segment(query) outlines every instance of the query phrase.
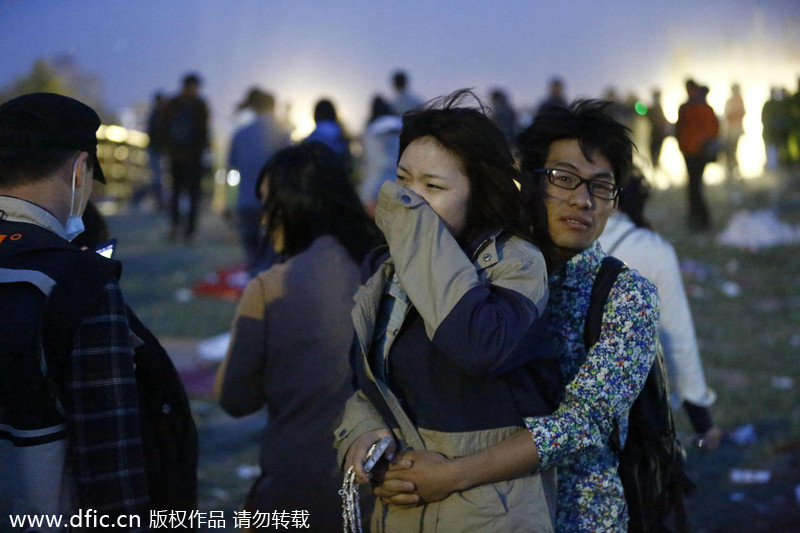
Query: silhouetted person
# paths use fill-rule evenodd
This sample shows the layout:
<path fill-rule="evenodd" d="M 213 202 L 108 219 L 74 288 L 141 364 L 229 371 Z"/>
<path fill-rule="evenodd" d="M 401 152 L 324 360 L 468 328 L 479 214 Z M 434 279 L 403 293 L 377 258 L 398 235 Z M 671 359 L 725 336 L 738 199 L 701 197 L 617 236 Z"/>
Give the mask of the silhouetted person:
<path fill-rule="evenodd" d="M 201 80 L 196 73 L 185 75 L 181 92 L 170 101 L 167 112 L 168 141 L 172 180 L 171 217 L 171 238 L 177 238 L 181 226 L 180 202 L 181 194 L 188 193 L 190 204 L 188 218 L 183 229 L 184 242 L 191 243 L 195 233 L 201 198 L 201 183 L 206 171 L 203 159 L 209 144 L 209 113 L 206 103 L 199 95 Z"/>
<path fill-rule="evenodd" d="M 372 216 L 377 202 L 378 191 L 384 182 L 394 180 L 399 149 L 399 137 L 402 126 L 402 120 L 396 114 L 388 102 L 380 96 L 375 96 L 372 101 L 370 118 L 362 138 L 363 154 L 361 162 L 361 182 L 359 188 L 359 196 L 368 213 Z"/>
<path fill-rule="evenodd" d="M 630 97 L 625 101 L 618 95 L 616 90 L 613 86 L 607 88 L 604 94 L 603 98 L 610 103 L 606 109 L 606 113 L 614 119 L 630 129 L 632 129 L 633 119 L 635 116 L 635 104 L 636 100 L 634 95 L 632 104 L 630 101 Z"/>
<path fill-rule="evenodd" d="M 408 86 L 408 74 L 402 70 L 396 70 L 392 76 L 392 83 L 395 93 L 395 97 L 392 106 L 395 112 L 398 116 L 402 116 L 407 111 L 418 108 L 423 104 L 423 100 L 418 96 L 411 92 Z"/>
<path fill-rule="evenodd" d="M 659 168 L 659 162 L 663 141 L 669 133 L 670 128 L 672 125 L 665 116 L 661 103 L 661 90 L 654 90 L 652 94 L 653 99 L 651 104 L 648 108 L 646 116 L 650 125 L 650 141 L 649 145 L 651 162 L 654 169 Z"/>
<path fill-rule="evenodd" d="M 168 143 L 169 139 L 166 118 L 169 99 L 162 93 L 157 91 L 153 98 L 147 124 L 147 133 L 149 137 L 149 142 L 147 150 L 150 173 L 150 182 L 134 192 L 132 202 L 136 208 L 147 196 L 152 196 L 158 211 L 164 210 L 163 174 L 166 154 L 168 150 Z"/>
<path fill-rule="evenodd" d="M 774 171 L 784 167 L 789 159 L 790 112 L 789 103 L 785 89 L 774 87 L 771 90 L 771 98 L 763 105 L 761 118 L 763 128 L 762 135 L 765 143 L 767 156 L 767 168 Z"/>
<path fill-rule="evenodd" d="M 725 124 L 725 146 L 724 144 L 727 171 L 727 175 L 729 179 L 733 177 L 735 171 L 738 171 L 737 155 L 737 151 L 739 140 L 743 133 L 743 120 L 746 112 L 739 84 L 733 84 L 731 88 L 731 95 L 726 102 L 724 110 Z"/>
<path fill-rule="evenodd" d="M 315 128 L 305 141 L 314 141 L 323 143 L 342 159 L 349 171 L 352 171 L 352 159 L 349 145 L 350 141 L 338 119 L 337 113 L 333 103 L 328 99 L 320 99 L 315 106 L 314 113 Z"/>
<path fill-rule="evenodd" d="M 676 137 L 685 160 L 688 174 L 688 226 L 694 230 L 710 230 L 711 223 L 709 211 L 703 195 L 703 174 L 706 164 L 716 158 L 714 143 L 719 131 L 718 120 L 713 110 L 706 101 L 707 89 L 696 84 L 692 79 L 685 83 L 688 97 L 686 102 L 680 106 L 678 118 L 676 125 Z"/>
<path fill-rule="evenodd" d="M 559 77 L 552 77 L 549 83 L 548 90 L 548 95 L 541 101 L 537 107 L 536 114 L 537 116 L 544 111 L 554 107 L 566 108 L 568 105 L 565 94 L 564 81 Z"/>
<path fill-rule="evenodd" d="M 516 112 L 510 103 L 506 92 L 501 89 L 494 89 L 491 93 L 491 117 L 503 134 L 511 147 L 515 147 L 516 138 L 519 133 L 519 125 Z"/>
<path fill-rule="evenodd" d="M 237 130 L 232 141 L 228 161 L 229 167 L 238 171 L 240 176 L 236 209 L 238 220 L 240 240 L 245 252 L 248 270 L 252 270 L 261 260 L 263 239 L 260 231 L 263 212 L 263 206 L 257 195 L 256 189 L 259 173 L 266 162 L 274 153 L 290 144 L 290 135 L 278 122 L 274 116 L 275 98 L 258 88 L 252 88 L 237 108 L 238 111 L 251 110 L 254 116 L 251 121 Z"/>

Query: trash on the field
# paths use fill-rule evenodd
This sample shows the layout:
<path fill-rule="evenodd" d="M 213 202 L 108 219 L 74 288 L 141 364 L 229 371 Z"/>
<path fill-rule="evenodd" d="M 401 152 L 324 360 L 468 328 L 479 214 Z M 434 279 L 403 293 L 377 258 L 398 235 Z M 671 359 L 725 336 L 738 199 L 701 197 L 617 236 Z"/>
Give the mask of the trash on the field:
<path fill-rule="evenodd" d="M 743 210 L 735 213 L 729 221 L 727 226 L 718 237 L 718 241 L 722 244 L 737 247 L 754 251 L 762 248 L 780 245 L 792 244 L 800 242 L 800 229 L 777 219 L 775 213 L 768 208 L 751 212 Z"/>
<path fill-rule="evenodd" d="M 190 302 L 193 298 L 193 291 L 189 288 L 182 288 L 176 290 L 174 296 L 176 301 L 183 303 Z"/>
<path fill-rule="evenodd" d="M 742 484 L 761 484 L 768 483 L 771 477 L 771 472 L 767 470 L 735 469 L 730 470 L 730 479 L 733 483 Z"/>
<path fill-rule="evenodd" d="M 730 298 L 738 297 L 741 293 L 741 287 L 736 283 L 731 281 L 727 281 L 721 284 L 721 289 L 722 293 L 726 296 Z"/>
<path fill-rule="evenodd" d="M 794 384 L 793 378 L 786 376 L 773 376 L 771 382 L 773 388 L 784 390 L 790 390 L 793 388 Z"/>
<path fill-rule="evenodd" d="M 751 423 L 746 425 L 740 426 L 734 429 L 730 433 L 730 438 L 737 444 L 741 446 L 751 444 L 756 442 L 757 438 L 754 427 Z"/>
<path fill-rule="evenodd" d="M 222 334 L 206 339 L 198 343 L 197 350 L 198 355 L 203 359 L 211 361 L 221 361 L 224 359 L 231 341 L 231 332 L 227 332 Z"/>
<path fill-rule="evenodd" d="M 261 470 L 258 465 L 239 465 L 237 468 L 237 476 L 241 479 L 254 479 L 260 476 Z"/>

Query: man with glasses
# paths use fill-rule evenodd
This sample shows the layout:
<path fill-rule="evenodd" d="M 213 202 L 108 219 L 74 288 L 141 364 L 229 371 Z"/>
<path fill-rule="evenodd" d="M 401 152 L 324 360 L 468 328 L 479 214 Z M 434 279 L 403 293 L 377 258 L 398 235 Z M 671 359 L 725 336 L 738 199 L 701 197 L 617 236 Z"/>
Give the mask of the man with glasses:
<path fill-rule="evenodd" d="M 600 338 L 588 351 L 584 345 L 583 332 L 594 280 L 605 255 L 597 241 L 616 206 L 620 189 L 627 183 L 632 165 L 632 144 L 628 136 L 629 130 L 604 113 L 606 102 L 577 101 L 568 108 L 554 108 L 542 113 L 520 137 L 521 169 L 526 178 L 523 189 L 535 214 L 538 243 L 548 265 L 550 298 L 547 305 L 553 326 L 566 345 L 561 367 L 563 390 L 560 406 L 551 416 L 524 419 L 527 428 L 494 446 L 470 456 L 449 458 L 423 451 L 411 451 L 399 459 L 375 493 L 387 503 L 402 504 L 437 501 L 455 491 L 525 475 L 538 469 L 557 468 L 556 531 L 627 531 L 628 515 L 622 484 L 618 474 L 618 457 L 609 442 L 616 427 L 623 446 L 627 435 L 629 410 L 644 384 L 655 356 L 659 300 L 655 287 L 635 270 L 622 270 L 613 286 L 604 309 Z"/>

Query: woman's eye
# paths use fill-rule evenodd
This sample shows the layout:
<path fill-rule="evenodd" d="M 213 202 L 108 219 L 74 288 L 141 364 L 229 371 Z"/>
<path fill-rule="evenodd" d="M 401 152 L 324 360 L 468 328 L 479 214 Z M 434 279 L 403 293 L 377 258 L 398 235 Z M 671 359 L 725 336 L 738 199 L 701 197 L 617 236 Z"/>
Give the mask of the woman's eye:
<path fill-rule="evenodd" d="M 406 178 L 404 176 L 398 175 L 396 177 L 396 182 L 400 183 L 405 181 Z"/>
<path fill-rule="evenodd" d="M 426 188 L 434 190 L 442 190 L 444 189 L 440 186 L 432 183 L 428 183 L 427 185 L 426 183 Z"/>

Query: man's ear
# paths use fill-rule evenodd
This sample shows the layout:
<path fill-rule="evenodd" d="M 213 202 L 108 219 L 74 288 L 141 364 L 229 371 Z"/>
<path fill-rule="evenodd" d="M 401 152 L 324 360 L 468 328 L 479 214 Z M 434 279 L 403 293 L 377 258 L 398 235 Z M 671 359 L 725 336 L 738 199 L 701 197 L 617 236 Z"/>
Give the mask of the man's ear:
<path fill-rule="evenodd" d="M 85 179 L 92 179 L 88 171 L 88 161 L 89 153 L 81 151 L 83 152 L 80 152 L 76 161 L 75 166 L 76 183 L 75 184 L 76 188 L 80 188 L 84 186 Z"/>

